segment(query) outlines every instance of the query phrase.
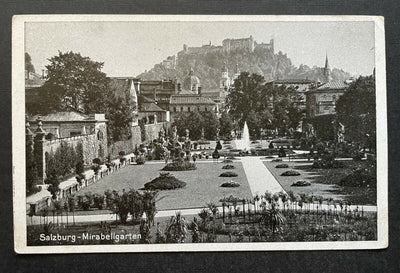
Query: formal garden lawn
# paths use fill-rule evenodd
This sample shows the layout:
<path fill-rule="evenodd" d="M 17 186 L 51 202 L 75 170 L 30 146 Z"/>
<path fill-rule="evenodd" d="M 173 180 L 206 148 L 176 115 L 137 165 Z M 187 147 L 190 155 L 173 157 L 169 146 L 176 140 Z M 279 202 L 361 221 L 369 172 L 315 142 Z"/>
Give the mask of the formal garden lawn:
<path fill-rule="evenodd" d="M 247 198 L 251 198 L 251 191 L 241 162 L 229 163 L 235 166 L 234 172 L 238 173 L 238 177 L 219 177 L 219 175 L 225 171 L 221 168 L 226 164 L 209 162 L 196 162 L 197 169 L 190 171 L 171 171 L 170 173 L 180 180 L 188 183 L 184 188 L 174 190 L 160 191 L 156 199 L 157 210 L 179 209 L 203 207 L 212 202 L 220 206 L 220 199 L 232 195 L 236 197 Z M 126 190 L 133 189 L 137 190 L 143 188 L 144 184 L 159 176 L 161 169 L 166 165 L 163 163 L 152 163 L 151 164 L 137 165 L 131 165 L 111 175 L 105 177 L 95 184 L 83 189 L 76 194 L 83 195 L 86 193 L 93 193 L 103 194 L 107 190 L 115 190 L 120 192 L 124 189 Z M 219 187 L 222 183 L 232 181 L 240 183 L 240 187 L 232 188 Z"/>
<path fill-rule="evenodd" d="M 376 189 L 372 189 L 355 187 L 344 187 L 340 186 L 340 180 L 347 176 L 355 167 L 363 166 L 364 162 L 347 161 L 343 161 L 346 167 L 342 168 L 320 169 L 311 168 L 313 162 L 303 161 L 295 161 L 290 162 L 284 161 L 283 164 L 288 164 L 289 168 L 275 168 L 275 166 L 283 162 L 273 162 L 269 160 L 263 162 L 286 191 L 292 191 L 296 194 L 304 193 L 310 195 L 318 196 L 319 195 L 325 198 L 332 198 L 336 200 L 342 200 L 351 202 L 352 204 L 365 205 L 376 205 Z M 311 182 L 311 186 L 299 187 L 291 186 L 295 181 L 303 180 Z M 298 176 L 281 176 L 281 174 L 288 170 L 295 170 L 301 174 Z"/>

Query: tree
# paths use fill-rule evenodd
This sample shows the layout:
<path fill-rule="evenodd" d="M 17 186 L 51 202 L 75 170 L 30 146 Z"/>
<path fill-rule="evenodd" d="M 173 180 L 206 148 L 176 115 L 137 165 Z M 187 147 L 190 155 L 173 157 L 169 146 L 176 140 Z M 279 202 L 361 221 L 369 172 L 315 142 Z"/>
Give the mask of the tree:
<path fill-rule="evenodd" d="M 89 57 L 84 57 L 79 53 L 75 53 L 71 51 L 64 53 L 59 51 L 58 55 L 54 56 L 49 59 L 50 64 L 46 66 L 48 72 L 45 85 L 51 89 L 58 87 L 62 89 L 63 93 L 63 97 L 61 102 L 61 108 L 65 108 L 69 107 L 75 110 L 87 113 L 102 113 L 106 112 L 107 104 L 109 97 L 108 79 L 105 73 L 101 72 L 104 63 L 92 61 Z"/>
<path fill-rule="evenodd" d="M 35 70 L 35 69 L 32 63 L 31 56 L 30 57 L 29 53 L 25 52 L 25 70 L 28 72 L 33 72 L 34 74 Z"/>
<path fill-rule="evenodd" d="M 230 136 L 231 132 L 234 128 L 234 124 L 232 116 L 226 111 L 224 111 L 223 113 L 222 111 L 220 118 L 219 117 L 220 131 L 220 135 L 225 137 Z"/>
<path fill-rule="evenodd" d="M 376 97 L 375 90 L 375 77 L 371 76 L 366 77 L 360 77 L 350 85 L 347 91 L 337 100 L 336 106 L 337 120 L 345 126 L 345 138 L 354 142 L 359 142 L 368 147 L 374 148 L 376 140 L 376 121 L 375 98 Z"/>
<path fill-rule="evenodd" d="M 240 126 L 243 126 L 244 122 L 246 121 L 250 111 L 260 112 L 267 107 L 267 94 L 265 91 L 265 86 L 263 85 L 264 79 L 261 75 L 255 74 L 251 74 L 251 75 L 247 72 L 242 72 L 236 80 L 235 80 L 233 88 L 230 91 L 227 97 L 227 107 L 230 113 L 234 119 L 239 121 Z"/>
<path fill-rule="evenodd" d="M 108 142 L 114 142 L 131 138 L 131 127 L 130 125 L 132 121 L 133 117 L 133 109 L 131 105 L 125 100 L 120 97 L 113 96 L 110 100 L 107 111 L 107 116 L 108 122 L 107 126 L 108 136 Z"/>
<path fill-rule="evenodd" d="M 200 139 L 201 135 L 201 128 L 204 123 L 204 119 L 202 115 L 198 112 L 186 112 L 184 113 L 179 113 L 174 120 L 172 126 L 176 126 L 177 128 L 177 132 L 179 136 L 185 136 L 186 134 L 185 129 L 189 129 L 191 139 L 194 140 Z"/>
<path fill-rule="evenodd" d="M 49 184 L 48 190 L 51 194 L 53 199 L 55 199 L 57 198 L 57 194 L 59 190 L 59 185 L 60 183 L 57 175 L 54 169 L 45 180 L 45 184 Z"/>
<path fill-rule="evenodd" d="M 205 138 L 210 140 L 215 138 L 217 133 L 217 129 L 219 128 L 219 122 L 218 118 L 214 112 L 201 112 L 202 121 L 201 126 L 204 130 Z"/>

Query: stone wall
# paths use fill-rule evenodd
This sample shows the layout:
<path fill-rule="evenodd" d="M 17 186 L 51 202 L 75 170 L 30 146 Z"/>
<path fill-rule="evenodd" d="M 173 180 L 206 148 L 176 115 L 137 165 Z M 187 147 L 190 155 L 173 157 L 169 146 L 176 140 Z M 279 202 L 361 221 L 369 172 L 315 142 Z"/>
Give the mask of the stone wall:
<path fill-rule="evenodd" d="M 159 132 L 164 128 L 165 133 L 169 128 L 169 125 L 171 125 L 167 122 L 161 122 L 163 123 L 149 124 L 145 125 L 145 128 L 146 142 L 150 142 L 159 137 Z"/>
<path fill-rule="evenodd" d="M 133 143 L 132 139 L 128 139 L 130 140 L 125 140 L 116 142 L 112 144 L 108 147 L 108 151 L 111 158 L 112 159 L 118 158 L 119 157 L 119 153 L 120 151 L 124 151 L 126 154 L 134 152 L 135 147 Z"/>
<path fill-rule="evenodd" d="M 93 159 L 100 158 L 102 153 L 101 149 L 103 149 L 103 155 L 104 153 L 103 160 L 107 157 L 107 146 L 104 148 L 101 142 L 97 141 L 96 134 L 90 134 L 92 135 L 87 135 L 58 139 L 46 141 L 43 142 L 43 147 L 44 153 L 51 153 L 51 152 L 55 153 L 60 146 L 63 141 L 67 143 L 76 149 L 77 143 L 82 143 L 83 151 L 83 155 L 84 165 L 88 165 L 92 164 Z"/>

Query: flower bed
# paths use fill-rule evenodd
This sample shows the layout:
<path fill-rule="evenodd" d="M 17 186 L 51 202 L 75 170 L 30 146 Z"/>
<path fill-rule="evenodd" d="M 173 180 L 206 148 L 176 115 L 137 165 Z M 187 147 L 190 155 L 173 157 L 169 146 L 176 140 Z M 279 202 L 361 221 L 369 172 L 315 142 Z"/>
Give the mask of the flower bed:
<path fill-rule="evenodd" d="M 224 161 L 223 159 L 223 163 L 232 163 L 233 161 L 229 159 L 225 159 Z"/>
<path fill-rule="evenodd" d="M 299 176 L 300 174 L 299 172 L 291 170 L 287 171 L 281 174 L 281 176 Z"/>
<path fill-rule="evenodd" d="M 236 168 L 232 165 L 231 165 L 227 164 L 229 165 L 225 165 L 221 168 L 224 169 L 234 169 Z"/>
<path fill-rule="evenodd" d="M 221 174 L 220 173 L 220 177 L 237 177 L 238 175 L 237 173 L 228 171 L 229 172 L 225 172 Z"/>
<path fill-rule="evenodd" d="M 286 164 L 279 164 L 274 167 L 276 168 L 286 168 L 290 167 Z"/>
<path fill-rule="evenodd" d="M 301 180 L 295 182 L 290 186 L 300 187 L 307 186 L 311 186 L 311 183 L 307 181 Z"/>
<path fill-rule="evenodd" d="M 220 185 L 222 186 L 219 187 L 239 187 L 240 185 L 240 184 L 236 182 L 230 181 L 231 182 L 226 182 Z"/>
<path fill-rule="evenodd" d="M 185 187 L 186 183 L 176 178 L 172 175 L 169 173 L 160 173 L 160 176 L 145 184 L 144 187 L 147 190 L 171 190 Z"/>

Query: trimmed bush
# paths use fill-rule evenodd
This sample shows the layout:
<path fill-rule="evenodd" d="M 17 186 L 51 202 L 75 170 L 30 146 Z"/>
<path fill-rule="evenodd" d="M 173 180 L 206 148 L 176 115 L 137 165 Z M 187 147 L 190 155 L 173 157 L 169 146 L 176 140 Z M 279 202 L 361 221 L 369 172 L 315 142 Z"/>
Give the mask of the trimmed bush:
<path fill-rule="evenodd" d="M 225 159 L 221 162 L 226 163 L 232 163 L 233 161 L 229 159 Z"/>
<path fill-rule="evenodd" d="M 287 171 L 281 174 L 281 176 L 299 176 L 300 174 L 299 172 L 291 170 Z"/>
<path fill-rule="evenodd" d="M 238 175 L 237 173 L 228 171 L 229 172 L 225 172 L 221 174 L 220 173 L 220 177 L 237 177 Z"/>
<path fill-rule="evenodd" d="M 310 186 L 311 184 L 310 182 L 302 180 L 294 182 L 291 186 L 301 187 L 306 186 Z"/>
<path fill-rule="evenodd" d="M 290 167 L 286 164 L 279 164 L 274 167 L 276 168 L 286 168 Z"/>
<path fill-rule="evenodd" d="M 236 182 L 230 181 L 231 182 L 226 182 L 220 185 L 222 186 L 219 187 L 239 187 L 240 185 L 240 184 Z"/>
<path fill-rule="evenodd" d="M 171 190 L 185 187 L 186 183 L 176 178 L 168 172 L 166 173 L 162 172 L 164 173 L 160 173 L 160 176 L 145 184 L 144 187 L 147 190 Z"/>
<path fill-rule="evenodd" d="M 185 171 L 194 170 L 196 169 L 196 165 L 195 164 L 183 159 L 184 158 L 179 158 L 174 160 L 174 162 L 170 163 L 169 163 L 161 170 L 166 171 Z"/>
<path fill-rule="evenodd" d="M 231 165 L 226 165 L 221 168 L 223 169 L 235 169 L 235 166 Z"/>
<path fill-rule="evenodd" d="M 280 158 L 274 158 L 276 159 L 272 159 L 271 162 L 282 162 L 282 159 Z"/>

